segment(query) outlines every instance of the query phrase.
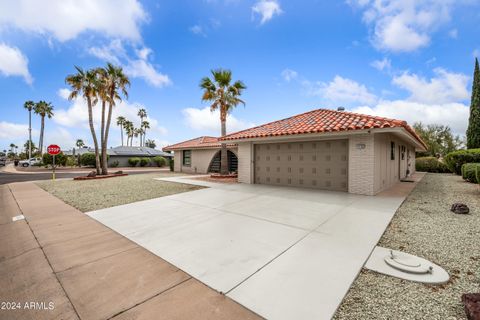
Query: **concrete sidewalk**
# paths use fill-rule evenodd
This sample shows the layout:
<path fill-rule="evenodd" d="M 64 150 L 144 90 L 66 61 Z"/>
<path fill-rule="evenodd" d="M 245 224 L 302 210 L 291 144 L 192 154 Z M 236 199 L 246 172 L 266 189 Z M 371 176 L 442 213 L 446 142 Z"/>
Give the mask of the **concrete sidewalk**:
<path fill-rule="evenodd" d="M 20 307 L 15 310 L 0 310 L 0 319 L 229 319 L 260 319 L 257 315 L 228 298 L 209 288 L 179 269 L 73 208 L 31 183 L 18 183 L 0 187 L 0 301 L 20 302 Z M 12 217 L 23 214 L 26 219 L 13 222 Z M 31 302 L 37 302 L 36 308 L 25 308 L 25 302 L 29 307 Z"/>

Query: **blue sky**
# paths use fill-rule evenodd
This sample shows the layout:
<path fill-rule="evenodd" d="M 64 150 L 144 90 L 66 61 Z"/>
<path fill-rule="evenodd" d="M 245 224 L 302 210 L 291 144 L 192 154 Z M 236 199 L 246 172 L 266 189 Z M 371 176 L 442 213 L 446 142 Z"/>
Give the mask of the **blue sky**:
<path fill-rule="evenodd" d="M 403 119 L 411 123 L 419 121 L 449 125 L 456 133 L 463 135 L 467 124 L 474 57 L 480 53 L 480 1 L 464 0 L 371 1 L 367 0 L 334 1 L 236 0 L 146 1 L 135 0 L 70 1 L 0 0 L 0 149 L 7 149 L 11 142 L 21 146 L 27 139 L 28 114 L 22 107 L 25 100 L 50 100 L 55 108 L 55 117 L 46 123 L 46 144 L 55 143 L 69 149 L 79 137 L 91 145 L 84 101 L 67 101 L 68 89 L 63 79 L 74 70 L 74 64 L 86 68 L 101 66 L 109 61 L 122 66 L 132 81 L 129 99 L 119 104 L 114 113 L 138 122 L 135 111 L 140 107 L 146 108 L 152 128 L 146 135 L 160 146 L 203 135 L 219 135 L 219 116 L 209 112 L 208 105 L 202 103 L 198 82 L 213 68 L 230 68 L 235 79 L 242 79 L 248 87 L 244 95 L 246 107 L 240 106 L 234 110 L 227 122 L 227 129 L 231 132 L 317 108 L 333 108 L 344 106 L 347 110 Z M 119 129 L 113 125 L 110 145 L 120 144 Z M 34 141 L 37 141 L 40 119 L 33 116 Z"/>

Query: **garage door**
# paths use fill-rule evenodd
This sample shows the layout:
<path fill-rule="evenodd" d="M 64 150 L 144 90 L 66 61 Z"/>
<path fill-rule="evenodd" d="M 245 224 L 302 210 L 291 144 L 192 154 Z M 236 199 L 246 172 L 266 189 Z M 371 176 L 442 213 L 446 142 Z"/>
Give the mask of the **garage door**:
<path fill-rule="evenodd" d="M 255 183 L 261 184 L 280 185 L 314 188 L 341 191 L 347 191 L 348 153 L 348 144 L 347 140 L 331 140 L 327 141 L 300 142 L 290 143 L 259 144 L 255 145 Z"/>

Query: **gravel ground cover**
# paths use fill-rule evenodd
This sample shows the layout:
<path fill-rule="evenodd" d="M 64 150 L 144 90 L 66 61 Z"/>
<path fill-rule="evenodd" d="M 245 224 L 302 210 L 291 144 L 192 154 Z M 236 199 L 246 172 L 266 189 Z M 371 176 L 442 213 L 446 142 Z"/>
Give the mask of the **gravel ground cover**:
<path fill-rule="evenodd" d="M 59 198 L 66 203 L 84 212 L 101 209 L 134 202 L 200 189 L 204 187 L 164 181 L 154 180 L 154 178 L 160 178 L 173 176 L 176 174 L 168 173 L 156 173 L 154 174 L 142 174 L 98 180 L 79 181 L 67 180 L 48 181 L 36 182 L 39 186 L 48 192 Z"/>
<path fill-rule="evenodd" d="M 446 284 L 439 286 L 431 286 L 407 281 L 383 275 L 364 269 L 355 281 L 334 317 L 335 320 L 346 319 L 467 319 L 460 299 L 463 292 L 480 292 L 480 186 L 464 182 L 460 177 L 448 174 L 427 174 L 398 210 L 391 223 L 380 240 L 379 245 L 411 253 L 430 260 L 445 268 L 451 276 L 451 280 Z M 470 215 L 457 215 L 449 211 L 454 202 L 462 202 L 470 207 Z"/>

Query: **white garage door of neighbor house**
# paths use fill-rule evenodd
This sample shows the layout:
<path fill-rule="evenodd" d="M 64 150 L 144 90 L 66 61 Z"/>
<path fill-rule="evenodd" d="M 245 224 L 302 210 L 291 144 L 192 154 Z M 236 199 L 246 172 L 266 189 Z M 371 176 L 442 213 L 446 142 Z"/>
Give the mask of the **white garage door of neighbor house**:
<path fill-rule="evenodd" d="M 255 144 L 255 183 L 259 184 L 280 185 L 315 188 L 321 189 L 341 191 L 347 191 L 348 153 L 348 140 L 329 140 L 325 141 L 315 141 L 283 143 L 259 144 Z"/>

